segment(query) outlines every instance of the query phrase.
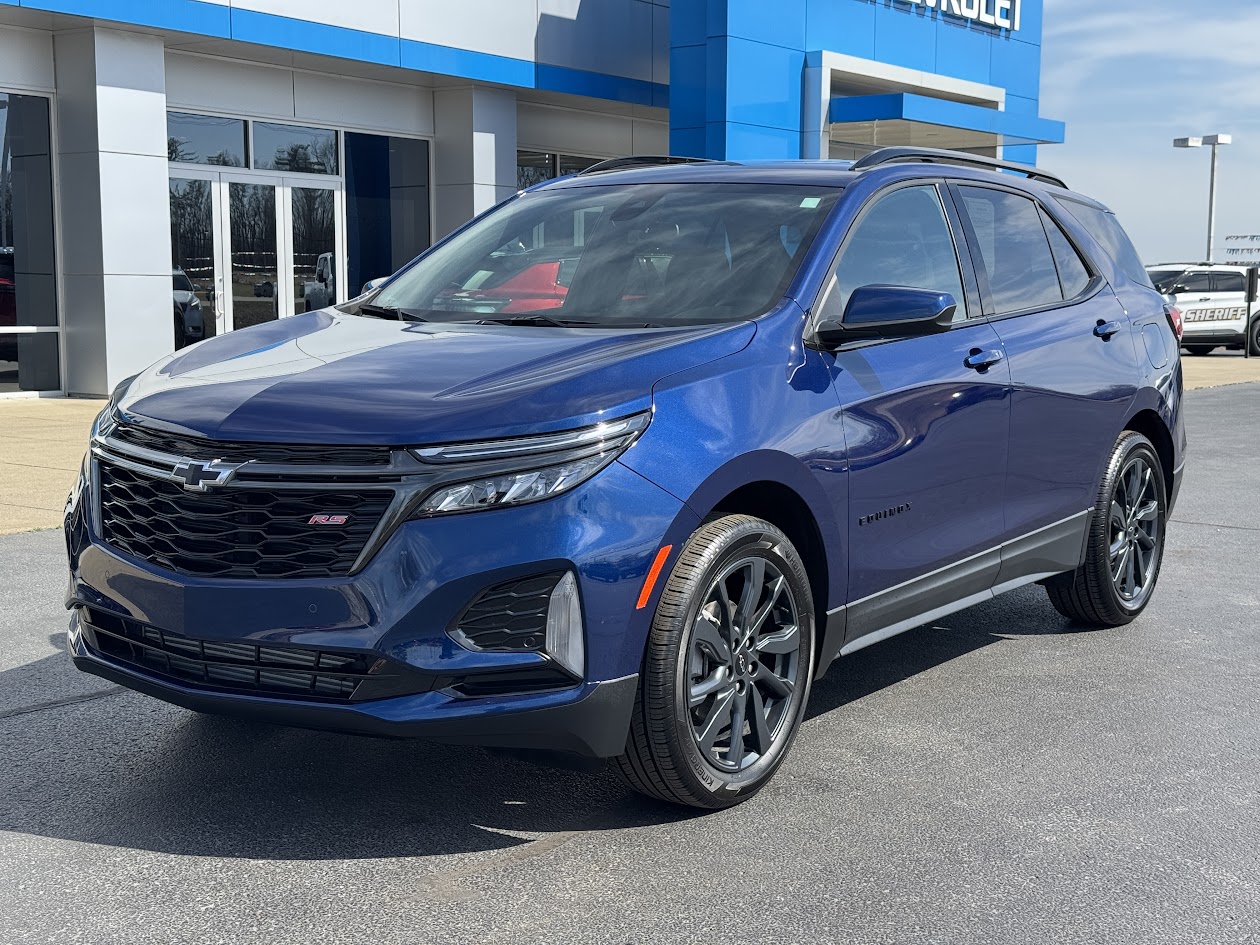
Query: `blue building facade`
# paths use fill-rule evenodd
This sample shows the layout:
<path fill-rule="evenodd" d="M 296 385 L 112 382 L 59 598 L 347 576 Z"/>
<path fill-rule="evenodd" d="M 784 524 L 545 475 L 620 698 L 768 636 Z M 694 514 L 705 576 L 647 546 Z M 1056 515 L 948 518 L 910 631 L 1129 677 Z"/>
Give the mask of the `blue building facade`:
<path fill-rule="evenodd" d="M 1063 140 L 1063 125 L 1039 115 L 1042 0 L 354 0 L 0 0 L 0 396 L 55 392 L 98 394 L 181 343 L 351 297 L 370 278 L 387 274 L 446 232 L 526 185 L 618 155 L 667 153 L 729 159 L 850 158 L 887 145 L 948 146 L 1032 163 L 1039 145 Z"/>

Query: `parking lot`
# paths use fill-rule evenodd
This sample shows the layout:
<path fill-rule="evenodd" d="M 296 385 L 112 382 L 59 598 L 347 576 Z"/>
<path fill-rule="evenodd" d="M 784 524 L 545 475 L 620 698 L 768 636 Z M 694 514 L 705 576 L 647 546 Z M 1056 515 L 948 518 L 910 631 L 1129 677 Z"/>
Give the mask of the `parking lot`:
<path fill-rule="evenodd" d="M 1128 629 L 1086 632 L 1060 619 L 1037 587 L 1026 589 L 863 651 L 838 664 L 815 689 L 809 718 L 781 774 L 754 800 L 731 811 L 699 816 L 633 796 L 608 773 L 555 772 L 470 749 L 315 733 L 201 717 L 76 673 L 64 658 L 64 553 L 56 530 L 0 536 L 5 591 L 0 595 L 0 943 L 453 943 L 1164 943 L 1253 942 L 1260 933 L 1260 669 L 1256 553 L 1260 546 L 1260 384 L 1250 383 L 1188 393 L 1192 453 L 1185 486 L 1170 529 L 1162 583 L 1146 616 Z M 1188 366 L 1235 359 L 1187 359 Z"/>

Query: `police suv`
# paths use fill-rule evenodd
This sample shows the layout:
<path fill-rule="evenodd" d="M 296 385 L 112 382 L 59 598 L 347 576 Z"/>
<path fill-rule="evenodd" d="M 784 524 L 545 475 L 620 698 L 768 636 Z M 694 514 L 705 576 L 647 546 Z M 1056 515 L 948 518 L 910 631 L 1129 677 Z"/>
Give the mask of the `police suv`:
<path fill-rule="evenodd" d="M 1238 266 L 1188 263 L 1173 263 L 1147 267 L 1150 277 L 1157 290 L 1173 299 L 1183 318 L 1184 328 L 1182 345 L 1191 355 L 1206 355 L 1219 346 L 1241 351 L 1245 342 L 1249 343 L 1252 355 L 1260 355 L 1260 310 L 1249 284 L 1249 269 Z"/>

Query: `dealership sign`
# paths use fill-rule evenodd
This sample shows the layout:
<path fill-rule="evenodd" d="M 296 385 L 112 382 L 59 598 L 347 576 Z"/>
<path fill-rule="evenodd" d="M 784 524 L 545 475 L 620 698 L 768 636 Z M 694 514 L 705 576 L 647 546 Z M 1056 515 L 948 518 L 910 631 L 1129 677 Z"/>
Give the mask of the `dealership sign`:
<path fill-rule="evenodd" d="M 1022 0 L 902 0 L 915 5 L 934 9 L 983 24 L 1016 32 L 1020 29 Z"/>

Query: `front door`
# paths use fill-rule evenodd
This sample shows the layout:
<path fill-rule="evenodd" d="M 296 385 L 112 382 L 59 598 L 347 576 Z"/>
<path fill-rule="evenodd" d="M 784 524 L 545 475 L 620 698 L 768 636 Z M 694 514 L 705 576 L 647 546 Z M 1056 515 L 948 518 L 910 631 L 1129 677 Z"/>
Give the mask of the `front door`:
<path fill-rule="evenodd" d="M 340 183 L 319 178 L 281 177 L 232 171 L 179 169 L 170 178 L 175 306 L 175 346 L 213 335 L 345 301 L 345 212 Z M 204 327 L 198 335 L 198 320 Z"/>
<path fill-rule="evenodd" d="M 834 383 L 844 408 L 843 423 L 850 472 L 847 517 L 850 544 L 847 651 L 930 617 L 933 610 L 987 595 L 998 572 L 1010 414 L 1010 377 L 994 327 L 979 318 L 972 272 L 961 269 L 956 244 L 961 241 L 938 185 L 915 183 L 874 198 L 849 232 L 821 310 L 822 317 L 841 314 L 852 290 L 865 285 L 907 286 L 951 293 L 958 304 L 954 328 L 937 334 L 865 344 L 834 352 Z"/>

